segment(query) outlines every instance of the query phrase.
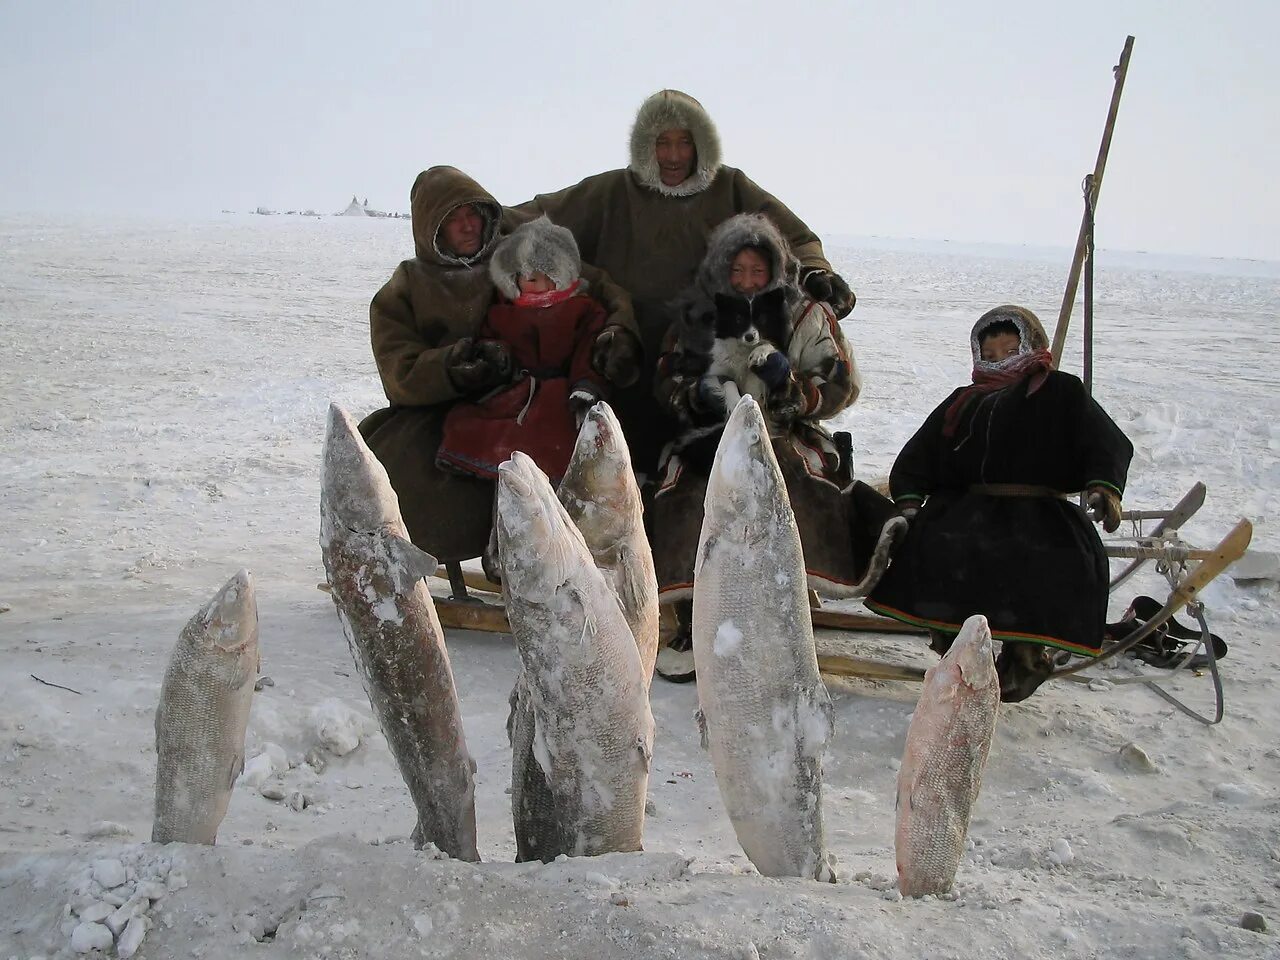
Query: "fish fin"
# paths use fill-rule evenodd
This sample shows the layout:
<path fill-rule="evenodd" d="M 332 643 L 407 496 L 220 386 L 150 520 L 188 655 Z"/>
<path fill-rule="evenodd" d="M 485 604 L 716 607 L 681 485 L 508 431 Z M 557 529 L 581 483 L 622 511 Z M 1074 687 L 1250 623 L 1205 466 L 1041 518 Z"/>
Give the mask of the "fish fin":
<path fill-rule="evenodd" d="M 641 603 L 641 598 L 643 594 L 643 584 L 637 570 L 637 565 L 634 551 L 624 545 L 619 549 L 618 582 L 618 593 L 620 602 L 624 610 L 639 610 Z"/>
<path fill-rule="evenodd" d="M 702 709 L 698 708 L 695 712 L 694 717 L 698 727 L 700 739 L 700 744 L 703 749 L 709 749 L 709 729 L 707 719 Z"/>
<path fill-rule="evenodd" d="M 509 745 L 513 745 L 514 728 L 521 700 L 521 682 L 523 673 L 517 680 L 508 699 L 509 707 L 509 714 L 506 723 L 506 729 Z"/>
<path fill-rule="evenodd" d="M 161 732 L 164 721 L 164 702 L 163 695 L 155 711 L 154 724 L 155 738 L 157 753 L 159 750 L 161 739 Z"/>
<path fill-rule="evenodd" d="M 644 736 L 636 736 L 635 746 L 641 758 L 645 770 L 649 771 L 651 767 L 652 753 L 652 749 L 651 745 Z"/>
<path fill-rule="evenodd" d="M 398 535 L 384 532 L 382 535 L 389 555 L 413 580 L 434 576 L 439 567 L 437 559 L 419 548 L 405 538 Z"/>
<path fill-rule="evenodd" d="M 815 878 L 818 882 L 831 883 L 835 883 L 840 879 L 834 864 L 834 857 L 831 853 L 820 858 L 815 874 Z"/>
<path fill-rule="evenodd" d="M 534 725 L 534 731 L 532 741 L 532 751 L 536 762 L 550 782 L 552 767 L 552 758 L 545 734 L 544 725 L 539 719 L 535 710 L 533 719 Z"/>
<path fill-rule="evenodd" d="M 230 771 L 228 786 L 233 787 L 243 771 L 245 763 L 244 753 L 240 752 L 233 756 Z"/>
<path fill-rule="evenodd" d="M 583 621 L 582 632 L 579 638 L 580 645 L 585 646 L 589 637 L 594 637 L 597 632 L 595 621 L 591 614 L 591 608 L 585 595 L 576 587 L 571 584 L 564 584 L 563 589 L 567 589 L 575 604 L 583 610 Z"/>

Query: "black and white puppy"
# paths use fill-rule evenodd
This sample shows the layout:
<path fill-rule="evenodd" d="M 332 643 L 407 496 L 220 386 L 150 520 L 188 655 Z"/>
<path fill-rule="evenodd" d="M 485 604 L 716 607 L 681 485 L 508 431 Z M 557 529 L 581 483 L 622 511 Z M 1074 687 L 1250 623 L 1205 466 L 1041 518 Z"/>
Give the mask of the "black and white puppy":
<path fill-rule="evenodd" d="M 708 300 L 693 304 L 684 312 L 683 331 L 693 357 L 702 356 L 706 365 L 698 379 L 699 406 L 704 410 L 720 412 L 717 422 L 688 428 L 675 440 L 674 448 L 690 466 L 704 473 L 710 470 L 725 420 L 743 394 L 750 394 L 764 407 L 769 392 L 783 386 L 790 377 L 790 365 L 784 350 L 790 338 L 791 329 L 784 289 L 779 288 L 750 298 L 717 294 L 712 305 Z"/>
<path fill-rule="evenodd" d="M 783 288 L 777 288 L 752 298 L 716 294 L 715 333 L 707 375 L 718 382 L 726 412 L 733 410 L 742 395 L 751 395 L 762 405 L 769 392 L 785 381 L 789 371 L 789 364 L 784 350 L 789 336 L 788 312 Z"/>

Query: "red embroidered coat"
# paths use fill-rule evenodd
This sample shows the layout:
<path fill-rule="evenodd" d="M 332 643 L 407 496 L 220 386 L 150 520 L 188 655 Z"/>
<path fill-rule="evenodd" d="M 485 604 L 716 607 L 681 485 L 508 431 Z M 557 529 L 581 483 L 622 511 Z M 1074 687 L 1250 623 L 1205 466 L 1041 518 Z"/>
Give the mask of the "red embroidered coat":
<path fill-rule="evenodd" d="M 491 306 L 477 338 L 500 340 L 510 348 L 516 379 L 475 402 L 458 402 L 448 412 L 436 463 L 485 478 L 497 477 L 497 467 L 518 449 L 531 457 L 555 484 L 566 470 L 576 440 L 577 424 L 568 398 L 577 389 L 601 400 L 606 394 L 604 378 L 590 366 L 594 341 L 604 327 L 607 316 L 602 306 L 590 296 L 579 294 L 545 307 L 522 306 L 503 300 Z"/>

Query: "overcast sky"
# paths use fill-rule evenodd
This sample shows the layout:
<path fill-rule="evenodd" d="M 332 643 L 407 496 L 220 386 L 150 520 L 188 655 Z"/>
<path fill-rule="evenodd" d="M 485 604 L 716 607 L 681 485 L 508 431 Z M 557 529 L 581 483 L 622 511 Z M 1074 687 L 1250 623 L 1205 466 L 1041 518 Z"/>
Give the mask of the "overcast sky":
<path fill-rule="evenodd" d="M 256 207 L 342 209 L 354 191 L 376 208 L 404 211 L 416 172 L 437 162 L 458 165 L 507 203 L 625 164 L 627 134 L 638 103 L 657 88 L 678 87 L 700 99 L 719 127 L 726 157 L 821 232 L 1072 246 L 1081 215 L 1080 180 L 1093 167 L 1119 55 L 1128 32 L 1136 43 L 1099 208 L 1098 243 L 1109 248 L 1280 259 L 1280 55 L 1280 2 L 884 3 L 829 2 L 616 4 L 371 2 L 362 6 L 316 3 L 114 3 L 0 0 L 0 139 L 0 211 L 137 212 L 191 216 Z"/>

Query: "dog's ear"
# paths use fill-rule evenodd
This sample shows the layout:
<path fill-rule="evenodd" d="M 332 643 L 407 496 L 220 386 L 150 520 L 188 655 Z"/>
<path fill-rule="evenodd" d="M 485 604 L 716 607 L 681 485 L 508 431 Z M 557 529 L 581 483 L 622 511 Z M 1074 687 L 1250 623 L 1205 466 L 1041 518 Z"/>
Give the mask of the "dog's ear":
<path fill-rule="evenodd" d="M 789 323 L 784 288 L 775 288 L 756 297 L 753 303 L 757 325 L 765 338 L 777 345 L 783 345 L 789 338 Z"/>
<path fill-rule="evenodd" d="M 737 337 L 751 324 L 750 309 L 745 300 L 740 297 L 717 293 L 714 298 L 716 310 L 716 327 L 717 335 L 723 337 Z"/>

